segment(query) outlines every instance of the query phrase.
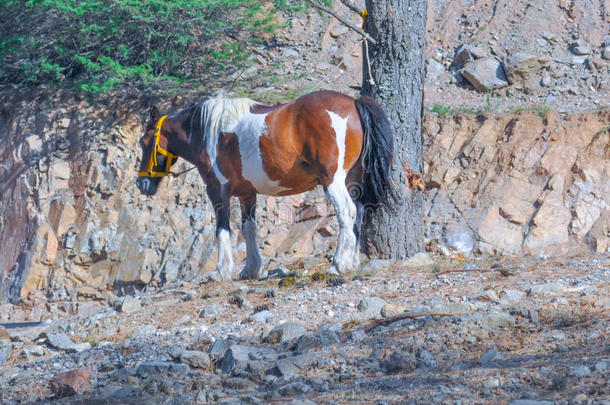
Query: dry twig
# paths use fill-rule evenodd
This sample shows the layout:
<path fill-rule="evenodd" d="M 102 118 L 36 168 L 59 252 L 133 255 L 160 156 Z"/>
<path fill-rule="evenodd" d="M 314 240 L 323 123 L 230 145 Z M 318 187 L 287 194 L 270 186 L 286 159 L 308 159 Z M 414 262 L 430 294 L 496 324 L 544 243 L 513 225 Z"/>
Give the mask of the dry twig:
<path fill-rule="evenodd" d="M 431 312 L 419 313 L 414 313 L 404 312 L 404 313 L 391 317 L 384 319 L 379 319 L 364 327 L 363 330 L 368 333 L 371 330 L 379 326 L 386 326 L 397 321 L 405 319 L 414 319 L 429 316 L 442 316 L 444 317 L 449 316 L 453 316 L 456 314 L 444 313 Z"/>

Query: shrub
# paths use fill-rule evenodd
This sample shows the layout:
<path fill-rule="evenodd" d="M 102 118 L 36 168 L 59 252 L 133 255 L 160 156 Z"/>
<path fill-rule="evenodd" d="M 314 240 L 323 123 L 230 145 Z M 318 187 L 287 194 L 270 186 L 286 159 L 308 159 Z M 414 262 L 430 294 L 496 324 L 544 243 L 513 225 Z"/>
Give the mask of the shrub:
<path fill-rule="evenodd" d="M 104 92 L 122 83 L 144 87 L 159 81 L 177 83 L 217 75 L 226 75 L 228 70 L 243 66 L 248 57 L 243 44 L 260 39 L 266 33 L 273 32 L 278 25 L 276 15 L 278 8 L 290 8 L 285 2 L 267 3 L 254 0 L 4 0 L 3 18 L 0 22 L 0 84 L 19 83 L 37 84 L 46 83 L 75 87 L 93 93 Z"/>

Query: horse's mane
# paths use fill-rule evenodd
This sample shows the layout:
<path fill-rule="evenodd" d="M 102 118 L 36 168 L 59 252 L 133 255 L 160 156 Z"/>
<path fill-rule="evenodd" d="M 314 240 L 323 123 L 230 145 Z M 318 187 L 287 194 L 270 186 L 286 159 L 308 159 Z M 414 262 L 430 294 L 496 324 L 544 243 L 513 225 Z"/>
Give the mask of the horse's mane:
<path fill-rule="evenodd" d="M 221 132 L 230 130 L 233 125 L 236 124 L 239 118 L 250 111 L 251 106 L 259 103 L 255 101 L 247 98 L 230 98 L 221 93 L 217 95 L 207 98 L 197 103 L 192 107 L 190 123 L 191 130 L 189 136 L 191 137 L 196 136 L 199 143 L 198 152 L 200 154 L 204 146 L 212 161 L 215 161 L 216 147 Z"/>

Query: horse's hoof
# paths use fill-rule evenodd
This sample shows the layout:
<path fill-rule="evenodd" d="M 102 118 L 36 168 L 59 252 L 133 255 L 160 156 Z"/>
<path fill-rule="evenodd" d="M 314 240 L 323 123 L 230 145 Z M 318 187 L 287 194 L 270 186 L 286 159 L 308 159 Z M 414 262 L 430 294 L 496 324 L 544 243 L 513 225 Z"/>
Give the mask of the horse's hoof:
<path fill-rule="evenodd" d="M 230 279 L 226 280 L 221 273 L 215 270 L 210 273 L 207 275 L 208 281 L 213 281 L 223 283 L 221 282 L 231 281 Z"/>
<path fill-rule="evenodd" d="M 248 272 L 242 271 L 241 273 L 240 271 L 239 278 L 241 280 L 251 280 L 253 278 Z"/>

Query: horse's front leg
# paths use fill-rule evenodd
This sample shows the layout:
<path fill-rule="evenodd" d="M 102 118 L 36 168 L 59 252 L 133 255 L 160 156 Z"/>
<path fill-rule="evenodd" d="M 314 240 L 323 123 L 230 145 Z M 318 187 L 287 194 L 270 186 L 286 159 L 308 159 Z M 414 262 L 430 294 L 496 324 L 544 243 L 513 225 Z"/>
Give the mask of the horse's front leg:
<path fill-rule="evenodd" d="M 234 275 L 234 261 L 232 249 L 229 213 L 229 209 L 230 197 L 226 191 L 226 188 L 219 185 L 216 186 L 208 184 L 207 191 L 214 208 L 216 216 L 216 233 L 218 244 L 218 259 L 216 268 L 209 276 L 210 279 L 221 282 L 233 280 Z"/>
<path fill-rule="evenodd" d="M 245 267 L 240 273 L 240 279 L 256 279 L 266 277 L 266 272 L 263 272 L 263 265 L 259 247 L 255 214 L 256 206 L 256 194 L 252 194 L 247 197 L 240 198 L 242 218 L 242 231 L 246 242 L 247 256 Z"/>

